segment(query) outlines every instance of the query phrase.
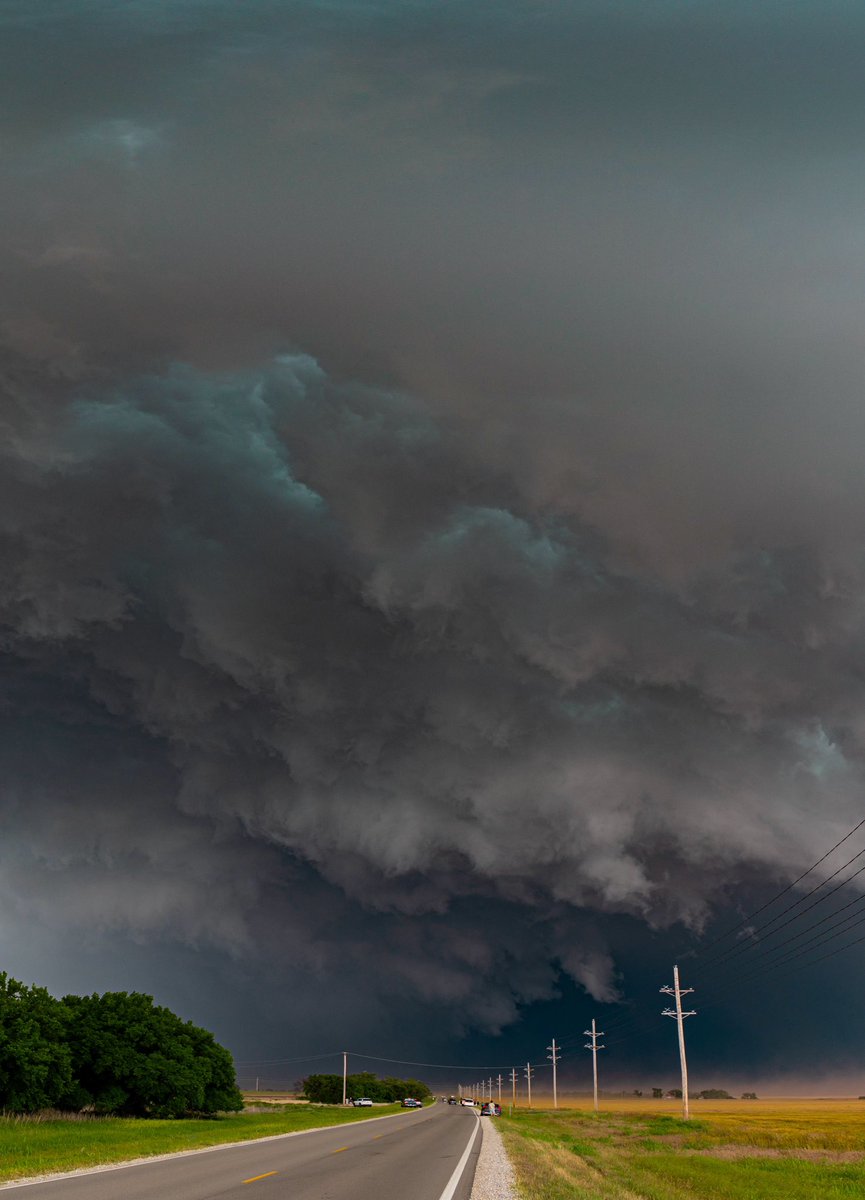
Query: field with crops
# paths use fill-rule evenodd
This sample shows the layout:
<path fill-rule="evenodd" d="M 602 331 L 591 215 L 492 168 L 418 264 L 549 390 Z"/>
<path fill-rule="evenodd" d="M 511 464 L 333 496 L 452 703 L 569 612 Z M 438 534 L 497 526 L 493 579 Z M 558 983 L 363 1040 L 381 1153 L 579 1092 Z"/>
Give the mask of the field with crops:
<path fill-rule="evenodd" d="M 612 1101 L 595 1117 L 590 1106 L 530 1111 L 518 1108 L 499 1122 L 524 1200 L 841 1200 L 865 1197 L 865 1100 L 695 1101 L 690 1122 L 682 1121 L 680 1107 L 665 1101 Z"/>

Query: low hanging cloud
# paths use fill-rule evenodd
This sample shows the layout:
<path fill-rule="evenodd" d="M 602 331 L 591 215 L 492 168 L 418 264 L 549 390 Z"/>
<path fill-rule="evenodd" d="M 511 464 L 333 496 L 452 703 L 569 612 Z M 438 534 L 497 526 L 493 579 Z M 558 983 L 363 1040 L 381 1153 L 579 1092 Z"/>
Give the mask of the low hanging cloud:
<path fill-rule="evenodd" d="M 333 382 L 311 358 L 289 355 L 259 371 L 212 374 L 181 367 L 119 386 L 80 385 L 9 414 L 0 509 L 5 709 L 16 717 L 7 724 L 5 894 L 22 918 L 212 947 L 257 962 L 280 953 L 326 977 L 347 954 L 358 970 L 367 955 L 408 995 L 436 995 L 455 1012 L 484 981 L 500 983 L 481 1020 L 496 1029 L 516 1017 L 518 1003 L 552 994 L 555 961 L 596 999 L 615 999 L 619 968 L 592 916 L 623 913 L 659 928 L 681 921 L 697 931 L 743 866 L 783 876 L 854 817 L 862 774 L 858 717 L 836 668 L 856 602 L 814 590 L 820 564 L 779 550 L 708 565 L 688 586 L 621 566 L 611 531 L 539 505 L 511 477 L 487 465 L 462 427 L 399 393 Z M 815 630 L 810 642 L 772 632 L 758 616 L 772 605 Z"/>

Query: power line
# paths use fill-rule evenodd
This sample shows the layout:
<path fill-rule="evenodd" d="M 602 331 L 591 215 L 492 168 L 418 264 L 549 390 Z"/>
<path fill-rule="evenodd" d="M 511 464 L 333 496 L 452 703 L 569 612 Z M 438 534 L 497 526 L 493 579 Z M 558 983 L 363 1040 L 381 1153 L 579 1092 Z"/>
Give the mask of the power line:
<path fill-rule="evenodd" d="M 695 952 L 698 956 L 705 953 L 730 935 L 737 932 L 747 925 L 753 918 L 759 915 L 794 888 L 861 828 L 865 825 L 865 817 L 855 826 L 828 851 L 797 878 L 785 887 L 772 898 L 746 916 L 736 925 L 723 932 L 700 950 Z"/>
<path fill-rule="evenodd" d="M 250 1060 L 235 1060 L 235 1066 L 247 1067 L 271 1065 L 290 1065 L 296 1063 L 302 1063 L 337 1057 L 341 1052 L 333 1052 L 326 1054 L 319 1054 L 290 1059 Z"/>
<path fill-rule="evenodd" d="M 369 1061 L 429 1068 L 452 1069 L 471 1071 L 492 1071 L 505 1070 L 508 1068 L 498 1065 L 491 1065 L 475 1066 L 462 1064 L 452 1064 L 417 1062 L 408 1060 L 400 1060 L 378 1056 L 365 1055 L 349 1051 L 351 1057 L 364 1059 Z"/>
<path fill-rule="evenodd" d="M 765 946 L 760 954 L 749 960 L 749 964 L 757 962 L 778 952 L 782 947 L 798 940 L 811 931 L 822 927 L 835 916 L 865 902 L 865 894 L 861 894 L 847 904 L 836 909 L 822 918 L 773 946 Z M 850 921 L 853 917 L 848 917 L 833 925 L 829 925 L 828 930 L 833 929 Z M 822 935 L 817 934 L 814 938 L 810 938 L 808 942 L 819 941 Z M 773 937 L 779 930 L 778 929 L 768 936 Z M 855 921 L 853 927 L 861 922 Z"/>
<path fill-rule="evenodd" d="M 755 936 L 768 930 L 785 914 L 803 903 L 865 853 L 864 849 L 802 897 L 764 925 L 753 931 Z M 824 902 L 864 872 L 865 866 L 863 866 L 803 910 L 776 927 L 768 936 L 772 936 L 795 921 L 799 919 L 807 912 Z M 701 970 L 706 971 L 725 965 L 733 958 L 757 947 L 760 943 L 756 941 L 751 941 L 732 948 L 703 966 Z"/>

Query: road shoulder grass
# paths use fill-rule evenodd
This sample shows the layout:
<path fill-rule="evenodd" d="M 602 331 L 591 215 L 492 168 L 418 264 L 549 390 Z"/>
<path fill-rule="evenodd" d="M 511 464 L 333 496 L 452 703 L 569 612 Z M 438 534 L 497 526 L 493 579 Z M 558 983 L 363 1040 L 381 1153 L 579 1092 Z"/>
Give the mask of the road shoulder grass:
<path fill-rule="evenodd" d="M 175 1153 L 366 1120 L 404 1111 L 398 1104 L 378 1106 L 372 1110 L 313 1105 L 293 1105 L 269 1112 L 240 1113 L 192 1120 L 150 1120 L 49 1116 L 36 1119 L 8 1116 L 0 1117 L 0 1183 Z"/>

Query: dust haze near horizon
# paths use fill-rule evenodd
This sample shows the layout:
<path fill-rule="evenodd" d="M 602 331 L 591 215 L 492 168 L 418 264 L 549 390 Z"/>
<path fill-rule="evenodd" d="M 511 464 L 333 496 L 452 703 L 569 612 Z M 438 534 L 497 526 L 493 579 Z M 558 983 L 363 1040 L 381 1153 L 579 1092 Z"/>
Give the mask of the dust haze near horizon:
<path fill-rule="evenodd" d="M 412 1059 L 520 1060 L 626 1004 L 655 1013 L 674 958 L 728 927 L 803 870 L 862 818 L 865 735 L 865 406 L 862 401 L 864 16 L 846 4 L 693 2 L 383 3 L 7 0 L 0 5 L 2 120 L 0 585 L 3 969 L 61 991 L 137 987 L 211 1025 L 244 1062 L 352 1048 Z M 863 1064 L 862 955 L 855 949 L 816 970 L 733 997 L 688 1026 L 711 1086 L 749 1071 L 800 1078 L 851 1078 Z M 676 1070 L 672 1030 L 658 1016 L 657 1031 L 626 1052 Z"/>

